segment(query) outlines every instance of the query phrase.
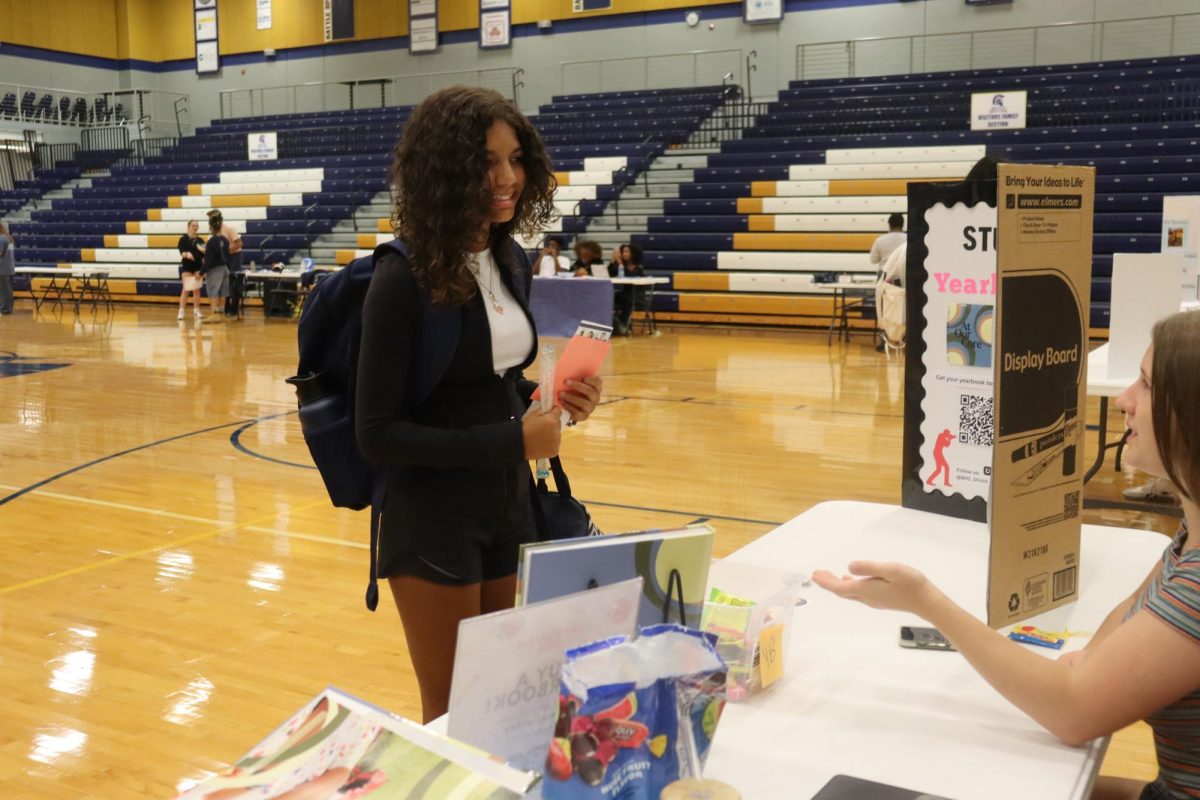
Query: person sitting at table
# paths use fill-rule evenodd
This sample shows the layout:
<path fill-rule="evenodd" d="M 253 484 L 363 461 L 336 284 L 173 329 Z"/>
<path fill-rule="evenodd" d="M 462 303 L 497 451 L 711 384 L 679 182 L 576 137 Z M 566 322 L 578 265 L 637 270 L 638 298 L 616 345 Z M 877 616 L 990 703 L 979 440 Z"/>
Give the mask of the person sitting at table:
<path fill-rule="evenodd" d="M 0 222 L 0 315 L 12 315 L 14 295 L 13 288 L 13 281 L 15 274 L 15 262 L 13 238 L 4 224 Z"/>
<path fill-rule="evenodd" d="M 540 254 L 536 274 L 541 277 L 555 277 L 560 274 L 570 273 L 571 269 L 571 260 L 560 252 L 566 247 L 561 237 L 551 236 L 546 239 L 545 245 Z"/>
<path fill-rule="evenodd" d="M 198 221 L 190 220 L 187 225 L 187 232 L 181 236 L 178 242 L 178 249 L 181 255 L 179 273 L 182 284 L 177 319 L 182 321 L 185 317 L 188 293 L 193 295 L 194 315 L 196 320 L 201 320 L 203 315 L 200 309 L 202 279 L 201 274 L 204 263 L 204 243 L 198 235 Z"/>
<path fill-rule="evenodd" d="M 574 246 L 576 260 L 571 266 L 574 277 L 593 277 L 593 266 L 603 265 L 602 250 L 599 244 L 591 240 L 577 239 Z"/>
<path fill-rule="evenodd" d="M 608 266 L 609 278 L 630 277 L 644 277 L 643 252 L 639 246 L 627 242 L 614 250 L 612 260 Z M 638 287 L 627 285 L 614 286 L 614 317 L 613 321 L 614 333 L 618 335 L 630 335 L 632 314 L 637 293 L 643 290 Z"/>
<path fill-rule="evenodd" d="M 883 266 L 895 249 L 907 241 L 907 234 L 903 232 L 904 224 L 903 214 L 893 213 L 888 218 L 889 231 L 879 237 L 874 241 L 869 254 L 869 262 L 880 267 L 879 278 L 883 278 Z"/>
<path fill-rule="evenodd" d="M 898 610 L 918 615 L 937 627 L 962 655 L 1003 696 L 1069 745 L 1081 745 L 1144 718 L 1153 729 L 1160 774 L 1152 784 L 1100 777 L 1092 797 L 1167 800 L 1196 796 L 1200 790 L 1200 595 L 1200 539 L 1190 539 L 1189 530 L 1200 531 L 1200 312 L 1184 312 L 1165 318 L 1154 327 L 1151 345 L 1143 358 L 1139 378 L 1116 400 L 1126 417 L 1128 432 L 1124 458 L 1139 469 L 1168 479 L 1180 496 L 1184 519 L 1179 530 L 1141 586 L 1110 613 L 1084 649 L 1049 660 L 1000 635 L 947 598 L 922 574 L 908 565 L 856 560 L 842 578 L 821 569 L 812 579 L 824 589 L 875 608 Z"/>

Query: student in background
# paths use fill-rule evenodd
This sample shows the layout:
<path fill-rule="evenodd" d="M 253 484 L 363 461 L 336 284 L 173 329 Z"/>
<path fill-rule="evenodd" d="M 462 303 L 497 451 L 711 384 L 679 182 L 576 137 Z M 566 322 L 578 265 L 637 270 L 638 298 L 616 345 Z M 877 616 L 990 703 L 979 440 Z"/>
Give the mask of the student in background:
<path fill-rule="evenodd" d="M 223 213 L 219 210 L 211 210 L 208 214 L 211 226 L 214 219 L 218 220 L 220 224 L 219 234 L 224 237 L 228 244 L 226 266 L 229 272 L 229 293 L 225 298 L 224 313 L 228 316 L 236 316 L 243 292 L 245 277 L 242 256 L 243 244 L 241 234 L 233 224 L 223 219 Z"/>
<path fill-rule="evenodd" d="M 1002 695 L 1066 743 L 1079 746 L 1144 718 L 1153 730 L 1160 774 L 1150 785 L 1118 778 L 1099 777 L 1092 797 L 1169 800 L 1196 796 L 1200 781 L 1200 573 L 1200 537 L 1192 539 L 1189 531 L 1200 531 L 1200 343 L 1200 312 L 1181 312 L 1157 322 L 1137 380 L 1117 399 L 1129 430 L 1124 457 L 1133 466 L 1168 480 L 1180 496 L 1184 518 L 1179 530 L 1141 586 L 1111 612 L 1083 649 L 1049 660 L 1005 638 L 954 603 L 916 569 L 895 563 L 852 562 L 843 578 L 819 569 L 812 579 L 824 589 L 875 608 L 896 610 L 918 615 L 937 627 L 959 652 Z"/>
<path fill-rule="evenodd" d="M 591 240 L 577 239 L 574 246 L 576 260 L 571 266 L 574 277 L 594 277 L 593 267 L 604 264 L 602 254 L 602 249 L 598 243 Z"/>
<path fill-rule="evenodd" d="M 13 238 L 4 224 L 0 222 L 0 315 L 11 315 L 13 311 L 13 281 L 15 274 L 15 260 Z"/>
<path fill-rule="evenodd" d="M 204 318 L 200 309 L 202 278 L 202 271 L 204 264 L 204 244 L 198 234 L 198 221 L 190 220 L 187 226 L 187 232 L 180 237 L 178 247 L 181 257 L 179 272 L 182 283 L 177 320 L 183 320 L 185 316 L 188 292 L 192 293 L 194 304 L 194 316 L 197 321 Z"/>
<path fill-rule="evenodd" d="M 639 246 L 627 243 L 613 250 L 613 257 L 608 266 L 608 274 L 610 278 L 632 277 L 644 277 L 643 252 Z M 614 315 L 613 322 L 614 332 L 618 335 L 630 335 L 632 314 L 636 297 L 643 289 L 629 285 L 619 285 L 614 287 Z"/>
<path fill-rule="evenodd" d="M 223 321 L 222 298 L 228 298 L 230 289 L 228 262 L 229 256 L 229 242 L 221 233 L 222 221 L 220 212 L 209 212 L 210 236 L 205 246 L 203 271 L 205 284 L 210 302 L 211 312 L 208 322 Z"/>
<path fill-rule="evenodd" d="M 553 277 L 563 273 L 569 273 L 571 269 L 571 260 L 561 253 L 565 246 L 561 237 L 551 236 L 546 239 L 545 246 L 542 250 L 539 258 L 536 274 L 541 277 Z"/>
<path fill-rule="evenodd" d="M 882 235 L 876 239 L 872 246 L 869 257 L 870 263 L 882 269 L 882 265 L 896 248 L 907 241 L 907 234 L 903 232 L 904 224 L 903 214 L 893 213 L 888 217 L 889 232 Z"/>

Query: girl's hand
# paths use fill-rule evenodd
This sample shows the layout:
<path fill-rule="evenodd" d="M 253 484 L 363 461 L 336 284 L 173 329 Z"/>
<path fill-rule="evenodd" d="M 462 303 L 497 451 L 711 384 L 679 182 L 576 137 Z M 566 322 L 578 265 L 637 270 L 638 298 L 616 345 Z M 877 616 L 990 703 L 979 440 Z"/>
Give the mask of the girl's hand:
<path fill-rule="evenodd" d="M 849 563 L 849 574 L 839 578 L 825 570 L 819 570 L 812 575 L 813 581 L 823 588 L 841 597 L 858 601 L 873 608 L 904 611 L 923 616 L 938 592 L 935 586 L 920 572 L 909 566 L 893 563 L 857 561 Z"/>
<path fill-rule="evenodd" d="M 561 417 L 559 409 L 543 411 L 539 408 L 534 408 L 522 419 L 522 432 L 526 459 L 531 460 L 558 456 L 561 440 Z"/>
<path fill-rule="evenodd" d="M 600 401 L 603 382 L 601 376 L 593 376 L 580 381 L 569 381 L 569 391 L 562 391 L 556 399 L 559 405 L 570 413 L 573 422 L 581 422 L 588 419 Z"/>

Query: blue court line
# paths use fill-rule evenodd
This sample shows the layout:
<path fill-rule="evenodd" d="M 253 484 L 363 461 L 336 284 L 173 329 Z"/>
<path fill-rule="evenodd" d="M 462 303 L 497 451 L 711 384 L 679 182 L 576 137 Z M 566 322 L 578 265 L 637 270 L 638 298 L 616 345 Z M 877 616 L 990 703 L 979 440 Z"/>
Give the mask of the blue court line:
<path fill-rule="evenodd" d="M 0 499 L 0 506 L 4 505 L 44 486 L 70 475 L 91 467 L 132 453 L 210 432 L 238 425 L 244 425 L 246 420 L 238 420 L 185 433 L 140 445 L 95 459 L 68 469 L 18 490 Z"/>
<path fill-rule="evenodd" d="M 230 435 L 230 442 L 236 449 L 245 454 L 255 458 L 282 465 L 313 470 L 317 469 L 316 465 L 297 463 L 264 455 L 247 448 L 241 441 L 241 434 L 264 420 L 299 413 L 295 411 L 290 411 L 249 421 Z"/>

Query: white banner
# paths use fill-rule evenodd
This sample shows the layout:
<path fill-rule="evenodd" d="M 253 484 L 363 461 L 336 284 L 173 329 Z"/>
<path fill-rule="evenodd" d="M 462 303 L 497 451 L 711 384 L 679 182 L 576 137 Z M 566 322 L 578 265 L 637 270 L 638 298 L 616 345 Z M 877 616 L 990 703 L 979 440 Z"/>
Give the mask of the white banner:
<path fill-rule="evenodd" d="M 1007 92 L 987 92 L 973 93 L 971 97 L 971 112 L 970 121 L 972 130 L 993 130 L 1022 129 L 1026 128 L 1027 92 L 1022 90 Z"/>
<path fill-rule="evenodd" d="M 428 16 L 437 14 L 437 0 L 410 0 L 410 19 L 419 16 Z"/>
<path fill-rule="evenodd" d="M 199 42 L 216 40 L 218 36 L 217 13 L 215 8 L 200 10 L 195 11 L 195 40 Z"/>
<path fill-rule="evenodd" d="M 437 51 L 438 45 L 437 17 L 412 18 L 410 25 L 410 51 L 416 53 Z"/>
<path fill-rule="evenodd" d="M 272 28 L 272 0 L 256 0 L 256 30 L 263 30 Z"/>
<path fill-rule="evenodd" d="M 781 21 L 784 13 L 783 0 L 744 0 L 743 17 L 745 22 L 749 23 Z"/>
<path fill-rule="evenodd" d="M 925 493 L 960 494 L 967 499 L 989 498 L 993 433 L 993 376 L 994 308 L 996 293 L 996 209 L 982 203 L 970 208 L 960 202 L 951 208 L 937 203 L 924 214 L 928 225 L 926 268 L 927 273 L 925 317 L 924 392 L 920 475 Z"/>
<path fill-rule="evenodd" d="M 480 46 L 484 48 L 510 46 L 510 11 L 504 11 L 485 13 L 480 15 Z"/>
<path fill-rule="evenodd" d="M 274 160 L 278 159 L 277 132 L 262 132 L 247 134 L 248 161 Z"/>
<path fill-rule="evenodd" d="M 196 42 L 196 72 L 201 74 L 217 72 L 219 68 L 218 44 L 215 40 L 206 42 Z"/>

